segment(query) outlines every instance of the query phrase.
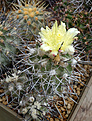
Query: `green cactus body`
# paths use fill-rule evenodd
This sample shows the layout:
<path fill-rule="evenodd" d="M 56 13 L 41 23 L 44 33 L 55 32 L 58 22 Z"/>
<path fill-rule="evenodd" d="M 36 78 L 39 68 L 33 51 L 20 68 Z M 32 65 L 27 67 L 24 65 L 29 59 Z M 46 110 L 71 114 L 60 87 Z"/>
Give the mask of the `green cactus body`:
<path fill-rule="evenodd" d="M 16 30 L 18 29 L 16 28 L 12 18 L 7 16 L 5 20 L 0 22 L 0 63 L 4 65 L 6 65 L 11 62 L 12 59 L 14 59 L 14 55 L 17 54 L 18 50 L 17 51 L 17 46 L 20 42 L 20 38 L 18 36 Z"/>

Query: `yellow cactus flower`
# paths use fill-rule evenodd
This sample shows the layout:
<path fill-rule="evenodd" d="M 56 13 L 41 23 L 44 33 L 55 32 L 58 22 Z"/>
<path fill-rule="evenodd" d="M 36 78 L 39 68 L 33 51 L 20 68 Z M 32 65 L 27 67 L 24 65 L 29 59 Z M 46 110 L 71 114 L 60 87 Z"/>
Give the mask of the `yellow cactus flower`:
<path fill-rule="evenodd" d="M 45 51 L 49 51 L 50 49 L 51 53 L 51 54 L 56 55 L 57 55 L 59 50 L 61 50 L 61 52 L 68 52 L 72 53 L 72 50 L 74 53 L 74 49 L 72 45 L 71 45 L 73 41 L 74 37 L 75 36 L 79 33 L 80 33 L 76 28 L 72 28 L 67 31 L 66 32 L 66 28 L 65 23 L 64 24 L 61 20 L 61 25 L 58 26 L 57 22 L 57 20 L 51 29 L 47 26 L 46 25 L 46 29 L 42 28 L 41 27 L 41 32 L 39 33 L 41 37 L 42 44 L 40 48 Z"/>

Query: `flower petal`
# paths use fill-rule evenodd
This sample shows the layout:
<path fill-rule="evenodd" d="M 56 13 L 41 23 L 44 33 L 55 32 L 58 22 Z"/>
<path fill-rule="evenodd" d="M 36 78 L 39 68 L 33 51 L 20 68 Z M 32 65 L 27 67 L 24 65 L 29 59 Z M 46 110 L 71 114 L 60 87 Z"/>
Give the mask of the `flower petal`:
<path fill-rule="evenodd" d="M 72 46 L 74 45 L 71 45 L 67 46 L 66 50 L 65 50 L 68 54 L 73 55 L 75 51 L 74 47 Z"/>
<path fill-rule="evenodd" d="M 57 32 L 57 21 L 56 21 L 52 28 L 52 35 L 56 34 Z"/>
<path fill-rule="evenodd" d="M 66 27 L 65 22 L 64 24 L 61 20 L 61 25 L 59 25 L 58 31 L 63 35 L 67 34 L 66 33 Z"/>
<path fill-rule="evenodd" d="M 75 36 L 79 33 L 80 33 L 76 28 L 72 28 L 68 30 L 66 34 L 66 41 L 63 41 L 68 44 L 66 45 L 72 44 L 74 36 Z"/>
<path fill-rule="evenodd" d="M 46 44 L 42 44 L 40 48 L 41 49 L 45 51 L 47 51 L 51 50 L 51 47 Z"/>

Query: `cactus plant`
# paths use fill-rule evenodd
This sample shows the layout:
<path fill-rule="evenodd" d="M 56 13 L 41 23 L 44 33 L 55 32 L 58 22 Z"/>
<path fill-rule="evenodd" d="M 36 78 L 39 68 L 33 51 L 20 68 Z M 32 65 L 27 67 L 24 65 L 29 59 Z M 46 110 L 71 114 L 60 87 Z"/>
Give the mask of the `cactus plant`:
<path fill-rule="evenodd" d="M 78 59 L 75 56 L 75 60 L 72 60 L 74 51 L 75 51 L 73 46 L 72 45 L 73 40 L 74 38 L 79 32 L 77 29 L 73 28 L 70 29 L 66 32 L 65 24 L 62 21 L 60 25 L 58 27 L 57 20 L 51 29 L 47 27 L 46 28 L 46 29 L 42 28 L 40 34 L 41 38 L 39 37 L 36 44 L 29 44 L 25 45 L 28 47 L 24 48 L 22 46 L 21 50 L 21 52 L 23 48 L 23 53 L 19 55 L 20 60 L 21 59 L 18 63 L 19 64 L 18 66 L 22 64 L 24 66 L 17 67 L 21 69 L 21 71 L 15 71 L 11 72 L 11 76 L 6 74 L 6 79 L 1 80 L 1 86 L 6 90 L 4 94 L 9 95 L 10 95 L 11 99 L 9 100 L 8 98 L 8 105 L 11 104 L 12 108 L 18 112 L 18 113 L 23 115 L 26 118 L 30 117 L 30 113 L 32 118 L 39 120 L 44 120 L 48 118 L 48 114 L 51 113 L 52 116 L 56 116 L 57 118 L 57 112 L 55 115 L 52 108 L 56 101 L 55 101 L 58 97 L 63 98 L 64 102 L 66 96 L 73 100 L 69 95 L 73 95 L 72 94 L 76 95 L 76 93 L 71 91 L 71 87 L 73 91 L 73 81 L 75 80 L 75 76 L 73 76 L 73 70 L 72 70 Z M 68 41 L 70 42 L 67 42 L 67 36 L 68 37 Z M 29 100 L 33 100 L 33 102 L 31 101 Z M 14 102 L 16 102 L 15 104 L 14 106 Z M 58 113 L 60 113 L 59 110 Z"/>
<path fill-rule="evenodd" d="M 24 72 L 28 74 L 28 75 L 32 75 L 32 79 L 31 81 L 33 85 L 30 87 L 29 92 L 33 91 L 41 95 L 44 95 L 47 101 L 49 101 L 48 103 L 50 106 L 50 102 L 53 102 L 53 97 L 55 100 L 55 97 L 62 97 L 64 100 L 66 95 L 67 97 L 71 94 L 73 94 L 71 91 L 70 87 L 71 87 L 73 91 L 73 81 L 75 77 L 72 74 L 72 69 L 74 64 L 75 66 L 74 60 L 72 60 L 74 51 L 74 47 L 72 45 L 73 39 L 75 35 L 79 33 L 79 32 L 77 29 L 73 28 L 67 31 L 66 33 L 65 25 L 62 21 L 61 24 L 58 28 L 57 22 L 57 20 L 51 29 L 47 27 L 46 26 L 46 30 L 42 28 L 41 31 L 40 35 L 42 40 L 38 39 L 38 43 L 36 44 L 28 44 L 26 49 L 27 51 L 28 52 L 21 55 L 20 54 L 21 59 L 21 63 L 25 64 L 24 68 L 26 66 L 28 67 L 21 72 Z M 77 63 L 77 56 L 75 60 Z M 70 37 L 69 38 L 69 33 L 70 33 Z M 75 95 L 77 94 L 75 93 L 74 93 Z M 67 40 L 68 37 L 69 39 Z M 38 47 L 41 46 L 40 48 Z M 68 41 L 70 42 L 67 42 Z"/>
<path fill-rule="evenodd" d="M 18 5 L 16 4 L 14 4 L 14 8 L 15 10 L 13 12 L 14 19 L 16 19 L 20 24 L 20 28 L 23 28 L 19 31 L 21 31 L 22 35 L 26 33 L 26 38 L 30 38 L 31 39 L 33 35 L 37 35 L 40 30 L 41 27 L 44 26 L 45 26 L 45 22 L 49 12 L 46 12 L 44 7 L 44 3 L 42 3 L 35 1 L 28 2 L 24 2 L 21 0 Z"/>
<path fill-rule="evenodd" d="M 1 18 L 0 25 L 0 65 L 4 64 L 2 65 L 6 66 L 6 65 L 10 66 L 10 64 L 13 60 L 14 62 L 14 55 L 17 54 L 18 51 L 17 46 L 20 42 L 20 39 L 17 33 L 17 28 L 16 23 L 9 14 L 7 15 L 6 16 L 5 20 L 3 20 L 3 12 L 0 17 Z"/>
<path fill-rule="evenodd" d="M 41 0 L 39 1 L 46 2 L 46 4 L 50 5 L 47 7 L 52 7 L 53 5 L 54 4 L 58 1 L 60 0 Z"/>

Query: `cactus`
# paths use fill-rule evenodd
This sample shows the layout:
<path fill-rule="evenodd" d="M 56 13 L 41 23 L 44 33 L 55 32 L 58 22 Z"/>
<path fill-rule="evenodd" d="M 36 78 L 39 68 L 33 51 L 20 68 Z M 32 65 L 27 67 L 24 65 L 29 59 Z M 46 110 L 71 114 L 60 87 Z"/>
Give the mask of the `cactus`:
<path fill-rule="evenodd" d="M 76 93 L 71 91 L 71 88 L 73 91 L 73 82 L 75 79 L 75 77 L 72 72 L 74 67 L 77 63 L 77 60 L 79 60 L 79 58 L 75 57 L 75 59 L 71 59 L 73 58 L 74 48 L 72 45 L 73 40 L 74 36 L 78 34 L 79 32 L 76 28 L 72 28 L 66 32 L 65 24 L 61 21 L 61 25 L 57 26 L 57 20 L 51 29 L 47 27 L 45 28 L 47 29 L 41 29 L 40 35 L 37 41 L 38 42 L 33 44 L 29 44 L 25 45 L 28 47 L 24 48 L 22 46 L 21 50 L 21 52 L 23 48 L 23 53 L 19 55 L 20 60 L 21 59 L 18 63 L 18 68 L 22 69 L 20 70 L 22 71 L 15 70 L 11 71 L 9 76 L 9 74 L 6 74 L 6 78 L 0 81 L 1 85 L 4 89 L 8 100 L 8 105 L 11 104 L 11 108 L 15 110 L 20 114 L 22 114 L 25 119 L 32 118 L 38 120 L 44 120 L 48 119 L 48 115 L 49 113 L 53 116 L 57 116 L 57 112 L 55 115 L 53 111 L 53 106 L 58 98 L 63 98 L 64 102 L 66 95 L 68 98 L 72 94 L 76 95 Z M 68 38 L 69 43 L 67 42 L 66 44 L 68 34 L 70 33 L 71 35 L 69 39 Z M 7 97 L 10 95 L 11 99 Z M 70 99 L 74 100 L 71 98 L 70 98 Z M 58 113 L 60 113 L 59 110 Z M 51 39 L 51 44 L 50 42 Z M 20 66 L 23 65 L 22 67 Z"/>
<path fill-rule="evenodd" d="M 38 38 L 38 43 L 36 44 L 28 44 L 26 48 L 27 53 L 20 55 L 21 59 L 21 63 L 25 64 L 26 70 L 24 67 L 22 72 L 24 72 L 31 76 L 30 81 L 32 82 L 32 86 L 30 86 L 29 91 L 35 93 L 35 92 L 41 95 L 44 95 L 45 98 L 48 103 L 48 105 L 52 107 L 51 104 L 52 103 L 53 105 L 55 100 L 52 100 L 59 97 L 64 99 L 62 100 L 65 100 L 65 96 L 70 97 L 69 95 L 73 94 L 71 90 L 71 87 L 73 91 L 73 82 L 75 79 L 75 77 L 72 72 L 73 72 L 73 69 L 79 59 L 80 58 L 75 57 L 75 58 L 73 61 L 74 56 L 72 55 L 74 52 L 74 48 L 72 45 L 73 40 L 72 40 L 75 35 L 79 33 L 79 31 L 78 30 L 73 28 L 68 31 L 68 32 L 72 31 L 76 33 L 70 35 L 69 43 L 65 41 L 67 41 L 67 37 L 68 33 L 67 33 L 65 29 L 65 25 L 62 21 L 61 24 L 58 28 L 57 22 L 56 21 L 51 30 L 49 27 L 46 27 L 46 30 L 42 28 L 40 34 L 41 38 Z M 76 81 L 78 81 L 77 78 Z M 75 93 L 74 93 L 75 95 L 77 94 Z M 49 110 L 52 111 L 52 110 L 53 109 Z M 54 116 L 56 116 L 55 113 Z M 64 31 L 65 33 L 63 33 Z M 66 32 L 67 34 L 65 34 Z M 64 37 L 66 36 L 66 38 Z M 40 40 L 41 39 L 43 40 Z M 39 47 L 40 46 L 42 47 Z M 53 116 L 53 113 L 52 114 Z"/>
<path fill-rule="evenodd" d="M 13 15 L 15 20 L 19 21 L 20 25 L 20 28 L 23 28 L 19 31 L 21 31 L 22 35 L 26 33 L 26 38 L 30 38 L 32 40 L 31 38 L 34 38 L 31 36 L 35 35 L 38 35 L 38 31 L 39 32 L 41 27 L 44 26 L 45 26 L 46 21 L 45 23 L 47 17 L 46 17 L 49 12 L 46 12 L 44 7 L 44 3 L 36 2 L 37 1 L 32 1 L 27 3 L 22 1 L 21 2 L 20 0 L 19 5 L 16 5 L 14 4 L 15 11 L 13 11 Z"/>
<path fill-rule="evenodd" d="M 14 59 L 14 55 L 18 53 L 17 45 L 20 43 L 20 39 L 17 33 L 17 27 L 14 26 L 16 26 L 16 22 L 12 19 L 13 18 L 9 16 L 11 15 L 6 15 L 6 17 L 4 21 L 2 17 L 3 14 L 3 12 L 0 17 L 1 18 L 0 27 L 0 64 L 6 65 L 10 65 L 8 64 L 11 63 Z"/>

